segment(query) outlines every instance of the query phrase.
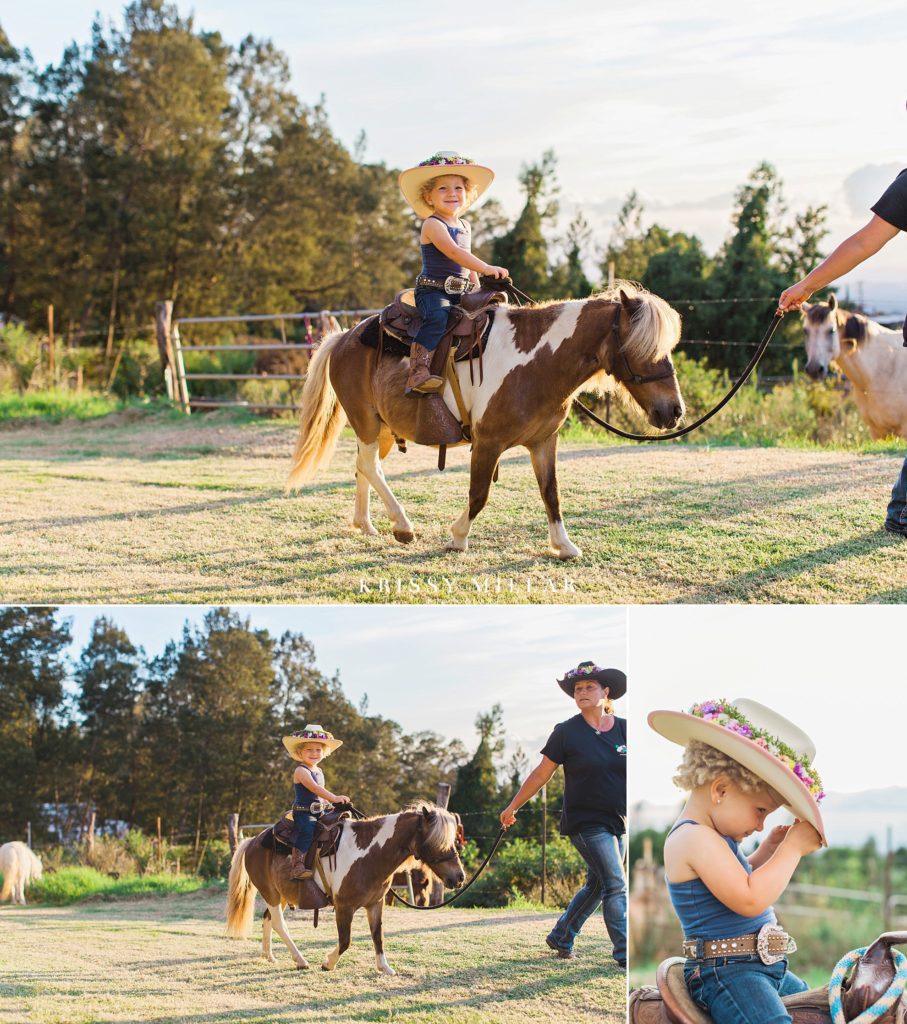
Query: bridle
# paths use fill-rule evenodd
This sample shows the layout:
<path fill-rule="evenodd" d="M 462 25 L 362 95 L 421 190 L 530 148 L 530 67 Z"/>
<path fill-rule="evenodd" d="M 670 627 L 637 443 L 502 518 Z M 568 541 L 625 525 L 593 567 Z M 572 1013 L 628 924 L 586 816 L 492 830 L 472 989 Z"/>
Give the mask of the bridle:
<path fill-rule="evenodd" d="M 660 361 L 667 364 L 662 370 L 648 375 L 642 375 L 635 372 L 631 366 L 621 343 L 620 326 L 622 303 L 614 301 L 618 309 L 612 320 L 612 333 L 617 357 L 623 365 L 625 376 L 615 375 L 621 383 L 626 384 L 643 385 L 671 378 L 676 378 L 676 372 L 672 362 L 668 356 Z"/>

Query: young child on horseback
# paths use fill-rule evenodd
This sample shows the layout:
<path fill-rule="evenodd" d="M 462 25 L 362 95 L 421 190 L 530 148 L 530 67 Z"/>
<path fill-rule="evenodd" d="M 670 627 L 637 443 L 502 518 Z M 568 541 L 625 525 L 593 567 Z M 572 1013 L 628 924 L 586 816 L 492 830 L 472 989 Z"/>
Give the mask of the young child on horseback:
<path fill-rule="evenodd" d="M 296 843 L 292 853 L 291 878 L 299 881 L 313 877 L 313 871 L 305 867 L 305 855 L 313 840 L 318 819 L 324 811 L 324 801 L 334 804 L 351 802 L 348 796 L 335 794 L 325 788 L 325 777 L 318 764 L 342 745 L 342 741 L 335 738 L 318 724 L 307 724 L 303 730 L 283 737 L 283 743 L 291 757 L 300 762 L 293 775 L 294 791 L 293 819 L 297 830 Z"/>
<path fill-rule="evenodd" d="M 791 1020 L 781 997 L 808 989 L 806 983 L 788 970 L 785 954 L 797 948 L 792 938 L 779 926 L 772 905 L 786 888 L 801 858 L 824 845 L 823 825 L 817 803 L 824 795 L 811 761 L 815 751 L 809 737 L 783 716 L 750 699 L 705 701 L 686 712 L 654 711 L 647 718 L 652 729 L 686 749 L 673 783 L 690 793 L 679 819 L 669 833 L 664 846 L 665 875 L 671 900 L 683 928 L 684 977 L 692 998 L 719 1024 L 778 1024 Z M 763 829 L 766 817 L 783 805 L 797 817 L 793 825 L 774 827 L 748 859 L 738 849 L 743 839 Z"/>
<path fill-rule="evenodd" d="M 405 199 L 423 220 L 420 234 L 422 269 L 416 283 L 415 300 L 422 318 L 422 325 L 411 346 L 409 374 L 405 393 L 431 393 L 443 389 L 444 380 L 430 372 L 431 358 L 445 331 L 450 307 L 459 303 L 461 296 L 473 286 L 478 286 L 478 273 L 497 278 L 507 278 L 507 268 L 487 264 L 471 253 L 471 227 L 459 217 L 487 190 L 494 178 L 493 171 L 453 152 L 442 151 L 400 174 L 399 183 Z"/>

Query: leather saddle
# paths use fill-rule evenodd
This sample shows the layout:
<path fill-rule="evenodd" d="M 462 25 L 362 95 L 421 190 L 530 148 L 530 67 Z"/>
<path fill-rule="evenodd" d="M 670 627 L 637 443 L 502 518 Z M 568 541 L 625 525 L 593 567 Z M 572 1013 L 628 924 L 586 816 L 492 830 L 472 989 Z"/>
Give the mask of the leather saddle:
<path fill-rule="evenodd" d="M 439 369 L 443 369 L 446 362 L 446 353 L 451 348 L 455 349 L 454 360 L 461 361 L 476 356 L 480 358 L 493 319 L 494 307 L 507 301 L 506 292 L 484 288 L 475 292 L 463 295 L 459 304 L 449 309 L 447 328 L 436 351 L 436 357 L 443 354 Z M 413 288 L 398 292 L 393 301 L 384 308 L 379 315 L 379 326 L 389 335 L 408 349 L 421 327 L 422 318 L 416 306 Z M 431 368 L 435 372 L 434 360 Z"/>
<path fill-rule="evenodd" d="M 294 903 L 300 909 L 312 909 L 314 913 L 313 926 L 318 927 L 318 910 L 331 904 L 332 899 L 319 861 L 334 856 L 342 831 L 344 821 L 353 819 L 352 813 L 342 807 L 334 807 L 319 818 L 313 842 L 306 853 L 306 866 L 314 870 L 321 877 L 323 889 L 312 879 L 297 882 L 298 896 Z M 289 856 L 295 843 L 297 830 L 293 818 L 292 811 L 288 811 L 266 831 L 272 834 L 263 836 L 262 844 L 283 856 Z"/>
<path fill-rule="evenodd" d="M 684 958 L 675 957 L 663 961 L 657 970 L 655 986 L 645 986 L 630 993 L 629 1018 L 631 1024 L 712 1024 L 711 1017 L 694 1002 L 685 984 L 683 973 Z M 846 1019 L 851 1020 L 877 1001 L 890 985 L 896 972 L 891 946 L 907 941 L 907 932 L 889 932 L 883 934 L 870 946 L 856 964 L 842 990 L 842 1003 Z M 783 1001 L 795 1024 L 828 1024 L 831 1020 L 828 1003 L 828 990 L 826 986 L 786 997 Z M 877 1019 L 881 1024 L 905 1024 L 907 1020 L 907 1004 L 903 997 Z"/>

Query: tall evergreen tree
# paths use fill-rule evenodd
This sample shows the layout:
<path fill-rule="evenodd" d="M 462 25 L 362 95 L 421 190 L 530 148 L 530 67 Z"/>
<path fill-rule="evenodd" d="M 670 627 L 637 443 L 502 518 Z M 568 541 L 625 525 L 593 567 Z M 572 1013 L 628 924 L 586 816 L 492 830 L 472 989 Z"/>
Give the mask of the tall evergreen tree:
<path fill-rule="evenodd" d="M 471 759 L 458 769 L 449 807 L 463 817 L 467 835 L 486 837 L 496 835 L 500 827 L 499 813 L 503 806 L 495 761 L 504 750 L 503 731 L 503 710 L 500 704 L 495 704 L 488 713 L 479 713 L 474 723 L 479 736 L 479 742 Z"/>

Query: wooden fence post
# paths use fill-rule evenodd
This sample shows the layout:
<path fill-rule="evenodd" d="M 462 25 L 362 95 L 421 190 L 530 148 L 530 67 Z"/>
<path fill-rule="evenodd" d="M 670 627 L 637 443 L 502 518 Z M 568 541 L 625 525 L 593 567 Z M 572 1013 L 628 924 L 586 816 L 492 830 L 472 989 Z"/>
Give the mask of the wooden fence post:
<path fill-rule="evenodd" d="M 158 869 L 159 873 L 163 873 L 163 855 L 161 829 L 161 820 L 160 816 L 157 816 L 156 821 L 157 844 L 158 858 Z"/>
<path fill-rule="evenodd" d="M 174 397 L 175 369 L 171 340 L 171 325 L 173 304 L 172 299 L 155 303 L 155 314 L 156 336 L 168 397 L 172 401 Z"/>
<path fill-rule="evenodd" d="M 94 851 L 94 838 L 96 819 L 96 812 L 94 809 L 91 813 L 89 821 L 87 842 L 88 856 L 91 857 Z"/>
<path fill-rule="evenodd" d="M 227 823 L 228 842 L 230 847 L 231 855 L 235 853 L 238 843 L 239 819 L 239 813 L 234 813 L 229 816 Z"/>
<path fill-rule="evenodd" d="M 447 810 L 451 791 L 451 785 L 440 781 L 437 786 L 436 799 L 436 805 Z M 435 878 L 432 883 L 431 891 L 429 895 L 429 905 L 433 906 L 443 902 L 444 896 L 444 887 L 442 883 Z M 414 898 L 410 895 L 410 902 Z"/>
<path fill-rule="evenodd" d="M 55 381 L 55 353 L 54 349 L 55 345 L 54 330 L 54 307 L 49 303 L 47 312 L 48 318 L 48 337 L 49 341 L 48 348 L 48 375 L 52 386 Z"/>

